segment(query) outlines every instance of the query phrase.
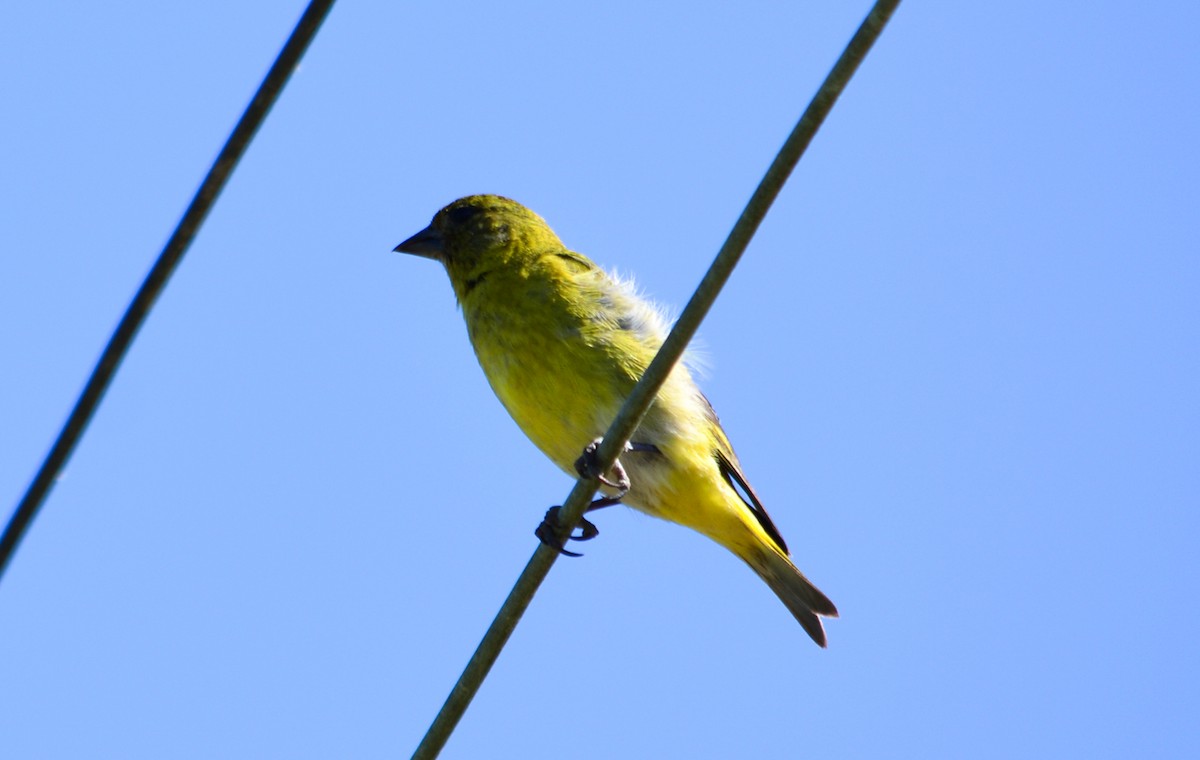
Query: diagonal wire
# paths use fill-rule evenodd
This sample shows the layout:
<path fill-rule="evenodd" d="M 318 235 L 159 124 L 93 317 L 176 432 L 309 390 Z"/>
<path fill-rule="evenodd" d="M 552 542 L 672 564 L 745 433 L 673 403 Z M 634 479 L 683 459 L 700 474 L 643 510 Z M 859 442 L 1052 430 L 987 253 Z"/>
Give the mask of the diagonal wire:
<path fill-rule="evenodd" d="M 901 0 L 878 0 L 835 64 L 769 168 L 702 281 L 649 367 L 622 407 L 596 452 L 597 468 L 602 473 L 612 466 L 714 301 L 785 182 L 832 107 L 885 26 Z M 558 555 L 557 551 L 543 544 L 535 551 L 414 754 L 414 760 L 434 759 L 441 751 Z M 595 478 L 580 478 L 560 511 L 560 529 L 577 525 L 599 484 Z"/>
<path fill-rule="evenodd" d="M 0 537 L 0 578 L 90 421 L 139 329 L 194 238 L 232 172 L 284 87 L 332 6 L 335 0 L 312 0 L 231 134 L 112 336 L 58 437 Z"/>

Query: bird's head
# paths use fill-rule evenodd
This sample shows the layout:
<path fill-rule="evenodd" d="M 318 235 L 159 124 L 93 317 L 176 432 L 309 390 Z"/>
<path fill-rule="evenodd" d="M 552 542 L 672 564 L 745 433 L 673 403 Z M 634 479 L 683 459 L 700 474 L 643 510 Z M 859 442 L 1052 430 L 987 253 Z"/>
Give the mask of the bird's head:
<path fill-rule="evenodd" d="M 440 210 L 427 227 L 401 243 L 394 250 L 437 260 L 444 263 L 457 292 L 460 284 L 498 267 L 516 265 L 530 259 L 563 249 L 563 244 L 542 218 L 519 203 L 497 195 L 475 195 L 459 199 Z"/>

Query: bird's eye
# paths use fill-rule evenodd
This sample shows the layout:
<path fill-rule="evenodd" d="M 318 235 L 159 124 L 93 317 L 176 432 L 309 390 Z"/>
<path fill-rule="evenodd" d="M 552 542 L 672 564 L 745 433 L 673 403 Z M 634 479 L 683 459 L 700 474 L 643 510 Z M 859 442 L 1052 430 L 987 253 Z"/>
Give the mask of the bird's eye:
<path fill-rule="evenodd" d="M 473 218 L 481 212 L 480 208 L 473 206 L 464 206 L 454 209 L 449 212 L 447 221 L 451 227 L 460 227 L 465 225 Z"/>

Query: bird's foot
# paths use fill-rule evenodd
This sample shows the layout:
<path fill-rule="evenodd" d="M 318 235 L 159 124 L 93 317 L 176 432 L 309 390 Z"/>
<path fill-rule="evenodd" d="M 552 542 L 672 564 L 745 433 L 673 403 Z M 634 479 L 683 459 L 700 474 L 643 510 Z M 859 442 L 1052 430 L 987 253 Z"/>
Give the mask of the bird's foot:
<path fill-rule="evenodd" d="M 616 489 L 618 493 L 611 498 L 619 500 L 627 494 L 631 485 L 629 478 L 620 460 L 616 460 L 607 472 L 601 471 L 597 459 L 597 451 L 603 438 L 597 438 L 586 446 L 582 454 L 574 463 L 576 471 L 583 477 L 589 478 L 594 477 L 603 485 Z M 633 442 L 627 442 L 623 451 L 630 452 L 646 452 L 661 453 L 657 447 L 652 444 Z"/>
<path fill-rule="evenodd" d="M 585 513 L 620 503 L 622 499 L 629 491 L 631 485 L 628 475 L 618 459 L 606 473 L 601 472 L 597 461 L 596 452 L 602 439 L 598 438 L 589 444 L 574 464 L 581 477 L 598 479 L 600 483 L 616 490 L 616 494 L 593 500 L 584 511 Z M 567 556 L 578 557 L 583 555 L 565 549 L 566 540 L 584 541 L 594 539 L 599 533 L 598 528 L 585 518 L 580 517 L 580 535 L 562 534 L 559 519 L 560 506 L 554 506 L 548 510 L 542 522 L 535 531 L 535 535 L 545 544 Z M 625 451 L 661 453 L 655 445 L 633 442 L 626 444 Z"/>
<path fill-rule="evenodd" d="M 561 506 L 553 506 L 547 512 L 542 522 L 535 531 L 535 535 L 544 543 L 565 556 L 579 557 L 583 554 L 564 549 L 567 540 L 584 541 L 591 540 L 600 534 L 597 527 L 585 518 L 581 518 L 579 526 L 581 532 L 579 536 L 569 533 L 564 536 L 560 532 L 559 514 Z M 608 499 L 602 499 L 590 504 L 588 510 L 611 505 L 606 503 L 595 506 L 600 502 L 613 501 Z"/>
<path fill-rule="evenodd" d="M 594 477 L 602 484 L 618 490 L 615 498 L 619 499 L 629 492 L 630 481 L 619 459 L 615 461 L 610 469 L 606 472 L 601 471 L 597 459 L 597 451 L 603 439 L 597 438 L 586 446 L 582 454 L 574 463 L 576 471 L 583 477 L 588 478 Z M 628 443 L 625 450 L 629 450 Z"/>

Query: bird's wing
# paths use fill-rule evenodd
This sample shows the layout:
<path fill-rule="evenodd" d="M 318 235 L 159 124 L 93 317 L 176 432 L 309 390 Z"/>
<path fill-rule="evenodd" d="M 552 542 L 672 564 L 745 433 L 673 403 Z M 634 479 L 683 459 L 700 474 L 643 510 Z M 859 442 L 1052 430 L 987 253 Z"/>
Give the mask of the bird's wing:
<path fill-rule="evenodd" d="M 741 471 L 735 454 L 720 424 L 714 409 L 708 399 L 701 394 L 710 419 L 713 424 L 717 445 L 713 453 L 721 473 L 725 480 L 752 513 L 763 529 L 785 556 L 790 554 L 785 542 L 757 495 Z"/>

